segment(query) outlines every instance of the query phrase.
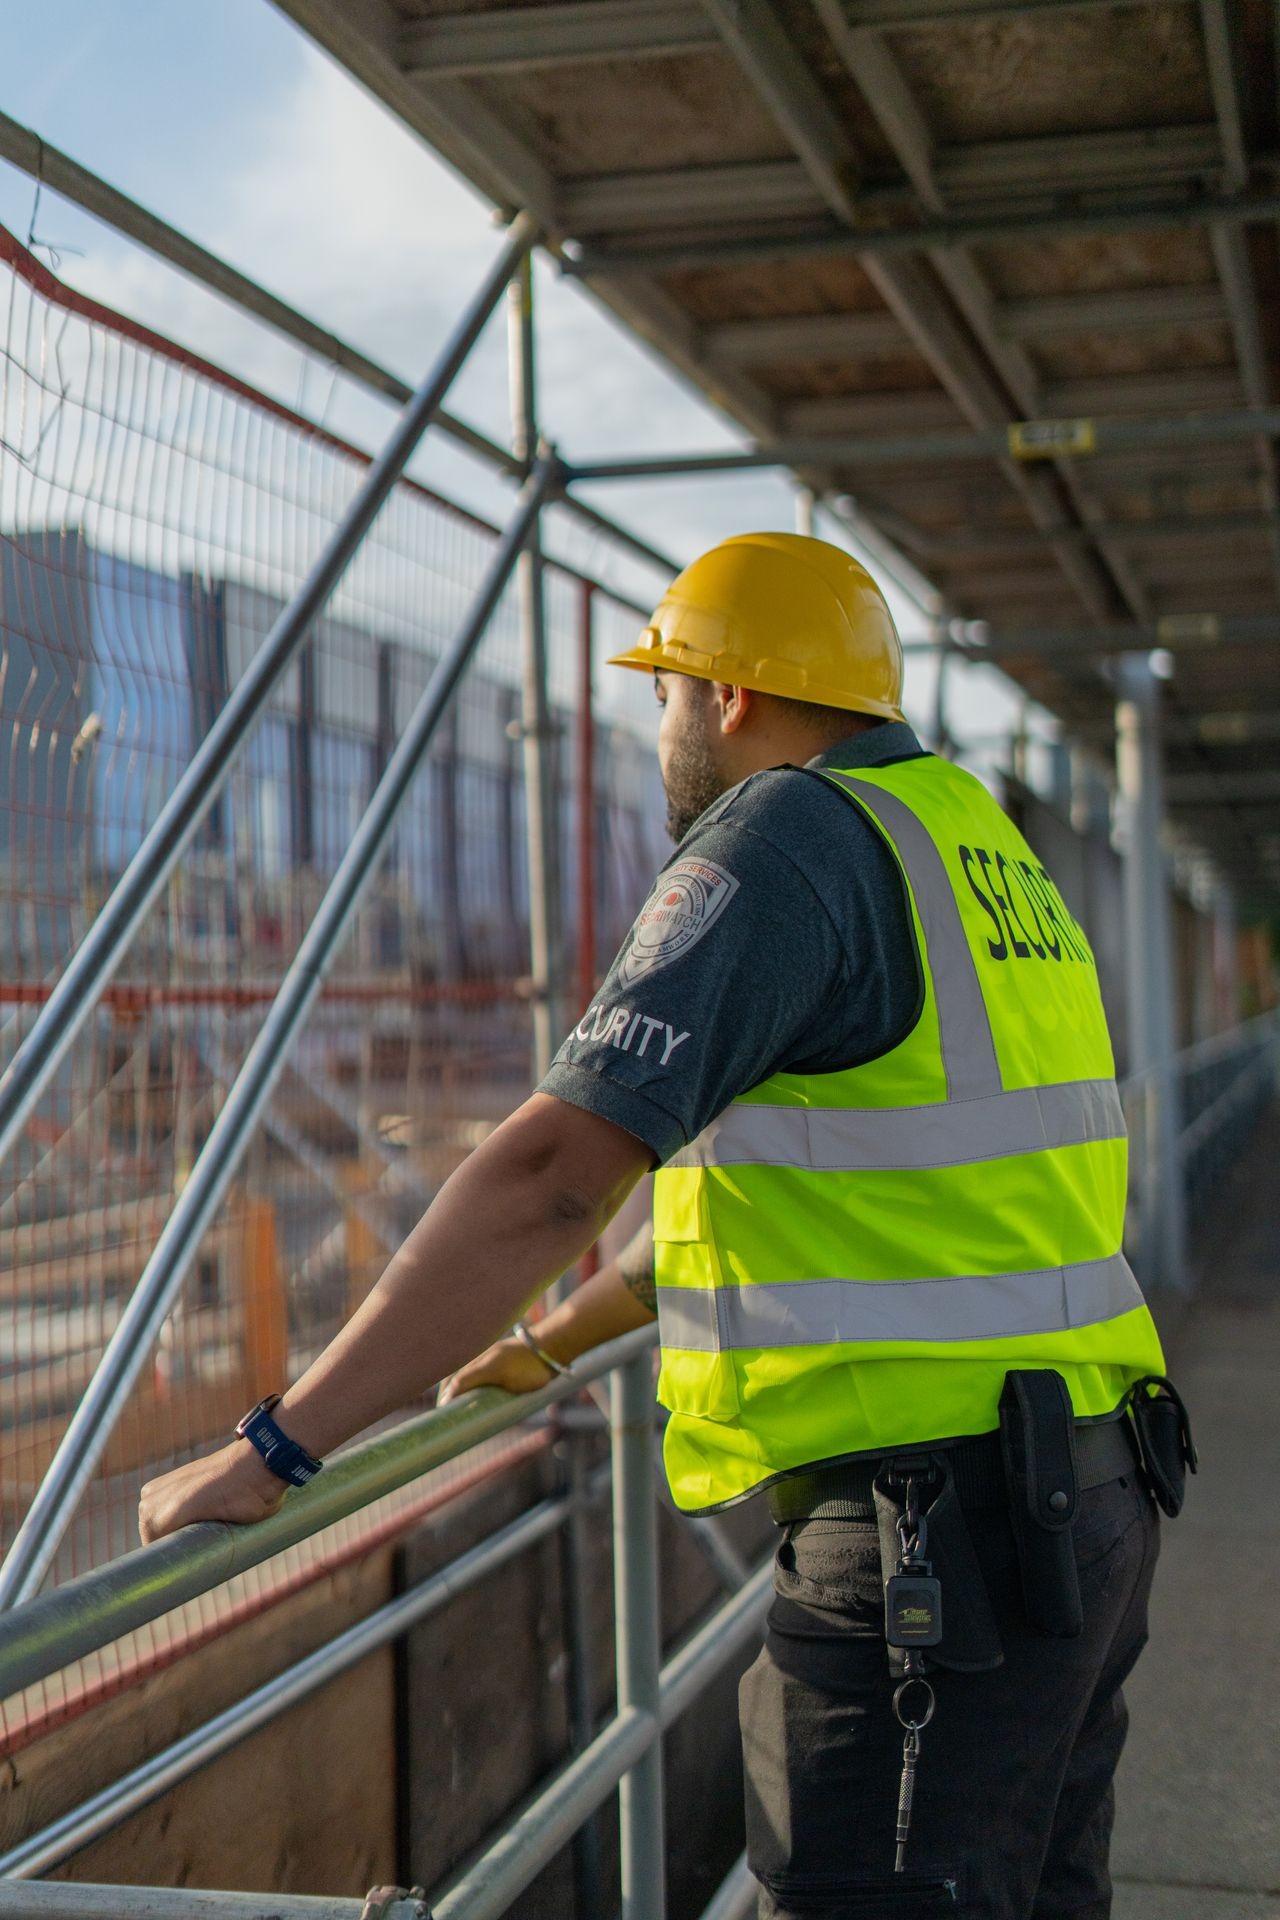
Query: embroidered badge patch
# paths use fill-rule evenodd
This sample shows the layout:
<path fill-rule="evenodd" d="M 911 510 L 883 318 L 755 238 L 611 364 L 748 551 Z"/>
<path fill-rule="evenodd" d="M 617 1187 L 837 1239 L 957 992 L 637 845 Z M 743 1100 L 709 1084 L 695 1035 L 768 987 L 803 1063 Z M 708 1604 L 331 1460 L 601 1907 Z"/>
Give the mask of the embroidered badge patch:
<path fill-rule="evenodd" d="M 671 963 L 700 940 L 724 911 L 740 884 L 732 874 L 712 862 L 693 858 L 681 861 L 663 874 L 635 923 L 631 942 L 619 967 L 618 982 L 624 988 Z"/>

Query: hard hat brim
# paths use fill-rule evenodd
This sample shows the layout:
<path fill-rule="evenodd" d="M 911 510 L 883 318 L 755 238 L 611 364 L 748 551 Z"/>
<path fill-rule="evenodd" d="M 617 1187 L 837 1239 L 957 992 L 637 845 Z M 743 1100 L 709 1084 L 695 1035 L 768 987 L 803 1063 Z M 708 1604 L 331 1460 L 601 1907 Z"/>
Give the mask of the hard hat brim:
<path fill-rule="evenodd" d="M 737 685 L 776 697 L 794 697 L 814 704 L 867 715 L 891 721 L 904 721 L 906 716 L 899 706 L 833 687 L 811 686 L 793 695 L 782 695 L 777 686 L 765 686 L 759 677 L 740 669 L 731 675 L 694 662 L 686 657 L 688 650 L 677 646 L 671 647 L 630 649 L 608 659 L 606 664 L 651 673 L 659 669 L 699 679 Z"/>

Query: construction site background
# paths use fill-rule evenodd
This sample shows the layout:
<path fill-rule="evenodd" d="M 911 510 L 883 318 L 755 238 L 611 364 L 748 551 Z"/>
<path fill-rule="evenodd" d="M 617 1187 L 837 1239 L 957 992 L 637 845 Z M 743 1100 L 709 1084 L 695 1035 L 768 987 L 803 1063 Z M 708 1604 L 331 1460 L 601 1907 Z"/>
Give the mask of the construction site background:
<path fill-rule="evenodd" d="M 0 1030 L 11 1053 L 362 475 L 363 455 L 169 343 L 68 292 L 11 236 L 3 236 L 4 378 L 0 432 L 10 453 L 0 494 Z M 497 530 L 409 483 L 402 485 L 267 709 L 231 779 L 30 1124 L 0 1202 L 0 1546 L 15 1530 L 430 670 L 481 579 Z M 528 895 L 515 592 L 504 601 L 438 737 L 383 871 L 58 1555 L 55 1582 L 104 1564 L 131 1548 L 142 1480 L 215 1444 L 267 1383 L 295 1375 L 323 1348 L 454 1166 L 527 1094 L 532 1073 Z M 85 1880 L 358 1892 L 377 1881 L 439 1879 L 467 1855 L 568 1749 L 563 1673 L 568 1643 L 562 1548 L 550 1541 L 506 1577 L 364 1664 L 76 1856 L 64 1871 Z M 0 1852 L 549 1493 L 573 1444 L 592 1461 L 604 1444 L 553 1421 L 499 1440 L 0 1705 Z M 651 714 L 633 677 L 596 672 L 644 611 L 578 572 L 546 567 L 560 971 L 573 982 L 556 1016 L 576 1015 L 627 929 L 665 852 Z M 1176 864 L 1177 1017 L 1186 1125 L 1210 1110 L 1241 1069 L 1214 1041 L 1275 1006 L 1275 962 L 1267 930 L 1237 926 L 1192 859 Z M 1041 792 L 1011 771 L 1004 797 L 1091 937 L 1124 1073 L 1126 1049 L 1121 861 L 1108 782 L 1096 763 L 1062 750 Z M 666 1747 L 671 1913 L 698 1913 L 741 1847 L 731 1667 Z M 706 1610 L 717 1582 L 685 1532 L 663 1523 L 664 1638 L 670 1643 Z M 566 1854 L 511 1910 L 528 1920 L 571 1910 L 573 1865 Z M 1192 1185 L 1202 1249 L 1228 1136 L 1217 1132 Z M 597 1709 L 610 1700 L 611 1623 L 602 1603 L 589 1632 Z M 743 1552 L 763 1551 L 768 1524 L 753 1511 L 730 1528 Z M 307 1803 L 271 1788 L 306 1753 Z M 608 1542 L 598 1535 L 589 1589 L 607 1593 Z M 1142 1104 L 1131 1115 L 1141 1165 Z"/>

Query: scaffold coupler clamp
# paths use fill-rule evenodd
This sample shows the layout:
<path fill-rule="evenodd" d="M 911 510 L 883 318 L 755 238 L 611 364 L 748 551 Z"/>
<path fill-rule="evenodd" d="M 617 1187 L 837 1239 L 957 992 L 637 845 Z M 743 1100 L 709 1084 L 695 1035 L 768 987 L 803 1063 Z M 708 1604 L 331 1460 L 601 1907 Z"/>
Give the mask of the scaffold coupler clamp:
<path fill-rule="evenodd" d="M 424 1889 L 420 1886 L 409 1888 L 391 1885 L 374 1887 L 366 1894 L 360 1920 L 433 1920 Z M 407 1907 L 409 1912 L 395 1910 Z"/>

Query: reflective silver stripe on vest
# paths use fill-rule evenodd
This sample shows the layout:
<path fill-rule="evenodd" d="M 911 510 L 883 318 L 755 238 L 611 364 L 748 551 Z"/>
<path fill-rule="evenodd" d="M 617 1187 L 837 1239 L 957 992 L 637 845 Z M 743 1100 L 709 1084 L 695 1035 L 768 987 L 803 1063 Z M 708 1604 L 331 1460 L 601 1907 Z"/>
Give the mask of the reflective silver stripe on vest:
<path fill-rule="evenodd" d="M 850 775 L 844 790 L 875 817 L 892 840 L 911 887 L 927 946 L 948 1095 L 951 1100 L 971 1100 L 1000 1092 L 1002 1083 L 991 1027 L 977 971 L 954 892 L 936 843 L 919 819 L 901 799 L 872 783 Z"/>
<path fill-rule="evenodd" d="M 709 1352 L 871 1342 L 956 1342 L 1051 1334 L 1103 1322 L 1144 1305 L 1142 1293 L 1122 1252 L 1108 1258 L 1046 1270 L 897 1282 L 820 1279 L 702 1289 L 660 1286 L 657 1290 L 661 1338 L 664 1348 Z"/>
<path fill-rule="evenodd" d="M 704 1167 L 754 1164 L 836 1171 L 924 1170 L 962 1165 L 1008 1156 L 1125 1138 L 1126 1128 L 1118 1089 L 1114 1079 L 1076 1081 L 1009 1091 L 983 1099 L 892 1109 L 827 1109 L 734 1102 L 667 1165 L 671 1167 Z"/>

